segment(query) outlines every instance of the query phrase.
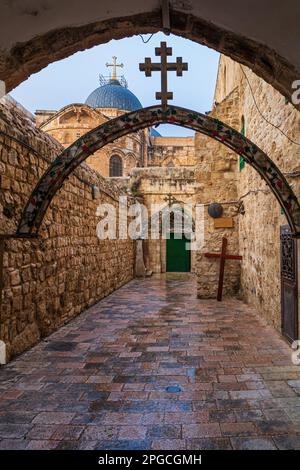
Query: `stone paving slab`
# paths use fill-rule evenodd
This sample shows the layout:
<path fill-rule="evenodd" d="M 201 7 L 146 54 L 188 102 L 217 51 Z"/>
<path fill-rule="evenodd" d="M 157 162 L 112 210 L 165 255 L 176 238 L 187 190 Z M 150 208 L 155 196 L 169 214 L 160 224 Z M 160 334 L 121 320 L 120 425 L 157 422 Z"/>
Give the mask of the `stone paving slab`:
<path fill-rule="evenodd" d="M 134 280 L 88 310 L 32 349 L 7 365 L 0 368 L 0 449 L 190 449 L 300 449 L 300 367 L 292 365 L 290 348 L 280 335 L 262 321 L 253 309 L 237 300 L 228 299 L 221 302 L 197 299 L 195 281 L 182 275 Z"/>

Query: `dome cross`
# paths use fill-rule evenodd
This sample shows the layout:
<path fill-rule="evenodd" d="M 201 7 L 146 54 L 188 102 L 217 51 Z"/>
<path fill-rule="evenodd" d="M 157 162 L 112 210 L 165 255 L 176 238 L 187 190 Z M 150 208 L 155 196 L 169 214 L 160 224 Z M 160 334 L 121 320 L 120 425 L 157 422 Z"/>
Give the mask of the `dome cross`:
<path fill-rule="evenodd" d="M 118 57 L 114 56 L 112 58 L 112 64 L 106 63 L 106 66 L 107 68 L 112 67 L 113 69 L 112 75 L 111 79 L 113 80 L 117 80 L 117 67 L 123 68 L 124 66 L 124 64 L 123 63 L 119 64 L 117 64 L 117 58 Z"/>
<path fill-rule="evenodd" d="M 168 92 L 167 79 L 167 75 L 168 71 L 176 71 L 176 76 L 182 76 L 184 71 L 188 71 L 188 63 L 182 61 L 182 57 L 177 57 L 175 62 L 167 62 L 167 57 L 172 55 L 172 48 L 167 46 L 167 42 L 161 42 L 160 47 L 155 48 L 155 55 L 161 57 L 161 61 L 156 63 L 152 63 L 151 58 L 147 57 L 145 58 L 145 62 L 139 64 L 139 70 L 146 73 L 145 74 L 146 77 L 152 76 L 153 71 L 161 71 L 161 91 L 156 93 L 156 99 L 161 101 L 163 110 L 166 110 L 168 101 L 173 99 L 173 92 Z"/>

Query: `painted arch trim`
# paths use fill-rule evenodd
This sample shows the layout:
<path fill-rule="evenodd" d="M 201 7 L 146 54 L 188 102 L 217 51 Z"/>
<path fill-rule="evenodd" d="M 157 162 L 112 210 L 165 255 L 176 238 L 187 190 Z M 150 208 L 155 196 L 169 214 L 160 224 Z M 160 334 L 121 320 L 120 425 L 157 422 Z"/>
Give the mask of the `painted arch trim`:
<path fill-rule="evenodd" d="M 31 194 L 23 212 L 17 231 L 18 236 L 31 236 L 37 234 L 49 205 L 54 196 L 61 187 L 66 179 L 82 162 L 99 149 L 119 138 L 133 132 L 162 123 L 167 123 L 189 128 L 213 138 L 244 157 L 245 161 L 257 171 L 266 182 L 279 202 L 286 216 L 292 232 L 294 236 L 300 237 L 300 206 L 296 196 L 287 181 L 273 161 L 257 146 L 239 132 L 218 120 L 198 112 L 175 106 L 168 106 L 165 112 L 161 106 L 153 106 L 128 113 L 106 122 L 100 125 L 80 138 L 58 156 L 49 167 L 41 178 Z"/>

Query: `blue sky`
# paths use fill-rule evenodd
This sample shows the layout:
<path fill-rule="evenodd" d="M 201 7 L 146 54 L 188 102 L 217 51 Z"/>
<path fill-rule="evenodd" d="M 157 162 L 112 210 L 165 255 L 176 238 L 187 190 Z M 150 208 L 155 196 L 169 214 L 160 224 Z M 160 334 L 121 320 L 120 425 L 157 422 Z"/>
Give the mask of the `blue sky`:
<path fill-rule="evenodd" d="M 178 56 L 182 56 L 184 61 L 188 62 L 189 70 L 183 73 L 183 77 L 177 77 L 175 72 L 169 72 L 168 77 L 168 90 L 173 91 L 174 99 L 169 103 L 203 112 L 211 110 L 219 57 L 219 54 L 213 50 L 190 41 L 173 35 L 166 36 L 162 33 L 156 33 L 147 44 L 143 43 L 141 38 L 137 36 L 107 43 L 82 52 L 77 53 L 63 60 L 51 64 L 38 73 L 33 75 L 10 94 L 33 114 L 36 109 L 59 109 L 66 105 L 74 102 L 79 103 L 84 102 L 90 93 L 99 86 L 99 74 L 108 75 L 108 70 L 105 65 L 114 55 L 118 57 L 118 63 L 123 62 L 125 67 L 121 70 L 128 82 L 129 88 L 139 99 L 144 106 L 156 105 L 155 92 L 160 90 L 160 75 L 157 71 L 150 77 L 145 77 L 144 73 L 139 71 L 139 63 L 144 61 L 145 56 L 155 59 L 154 48 L 160 45 L 160 41 L 166 41 L 173 49 L 172 61 Z M 157 128 L 162 135 L 192 135 L 191 131 L 181 128 L 163 125 Z M 144 36 L 145 40 L 150 36 Z"/>

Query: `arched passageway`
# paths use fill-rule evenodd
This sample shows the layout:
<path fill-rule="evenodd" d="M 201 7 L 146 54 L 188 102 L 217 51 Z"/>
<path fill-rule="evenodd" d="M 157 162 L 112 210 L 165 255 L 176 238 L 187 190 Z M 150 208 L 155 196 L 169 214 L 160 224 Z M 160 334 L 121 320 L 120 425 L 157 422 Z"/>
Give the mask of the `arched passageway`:
<path fill-rule="evenodd" d="M 159 32 L 164 29 L 161 6 L 162 2 L 151 0 L 144 1 L 142 5 L 134 0 L 128 0 L 125 8 L 123 2 L 108 3 L 104 0 L 99 11 L 99 3 L 92 0 L 86 1 L 84 10 L 69 0 L 63 0 L 46 8 L 42 5 L 24 9 L 7 5 L 0 6 L 0 15 L 4 22 L 0 39 L 0 80 L 5 81 L 7 93 L 30 76 L 53 62 L 64 58 L 74 53 L 108 41 L 138 34 Z M 251 11 L 247 11 L 247 19 L 237 0 L 229 0 L 226 4 L 226 14 L 222 0 L 213 2 L 192 0 L 182 1 L 173 0 L 170 4 L 169 24 L 172 33 L 212 48 L 251 68 L 254 72 L 291 100 L 293 82 L 299 79 L 299 70 L 298 31 L 299 3 L 290 8 L 278 0 L 272 9 L 256 0 L 252 4 Z M 282 25 L 282 16 L 286 19 L 286 29 Z M 300 104 L 293 104 L 300 110 Z M 55 9 L 59 10 L 60 14 L 55 13 Z"/>
<path fill-rule="evenodd" d="M 244 157 L 245 161 L 255 169 L 265 181 L 279 202 L 286 216 L 294 236 L 300 237 L 300 206 L 296 196 L 285 178 L 277 167 L 268 156 L 253 143 L 239 132 L 219 121 L 203 114 L 170 105 L 165 113 L 160 106 L 153 106 L 126 114 L 104 123 L 80 138 L 58 156 L 44 174 L 33 191 L 23 212 L 17 232 L 19 236 L 29 236 L 37 233 L 50 202 L 65 180 L 85 159 L 99 149 L 112 141 L 132 132 L 161 123 L 169 123 L 189 128 L 215 139 Z"/>

